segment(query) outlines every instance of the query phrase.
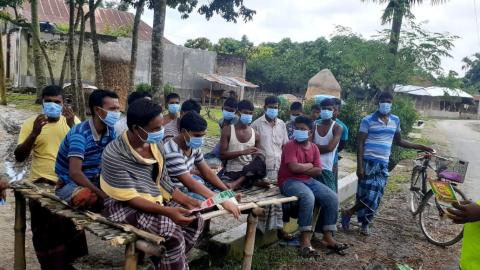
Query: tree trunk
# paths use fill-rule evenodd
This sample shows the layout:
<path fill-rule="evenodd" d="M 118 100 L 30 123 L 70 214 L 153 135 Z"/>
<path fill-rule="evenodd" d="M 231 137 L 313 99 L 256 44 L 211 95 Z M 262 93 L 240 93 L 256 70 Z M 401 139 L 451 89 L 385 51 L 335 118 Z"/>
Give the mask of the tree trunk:
<path fill-rule="evenodd" d="M 5 74 L 3 58 L 3 48 L 2 39 L 0 35 L 0 105 L 7 105 L 6 93 L 5 78 Z"/>
<path fill-rule="evenodd" d="M 32 35 L 37 43 L 40 44 L 40 48 L 43 56 L 46 62 L 50 78 L 50 82 L 53 86 L 55 84 L 55 80 L 54 78 L 52 66 L 48 55 L 45 48 L 41 43 L 40 36 L 37 35 L 39 34 L 35 32 L 31 24 L 30 27 L 30 28 L 32 32 Z"/>
<path fill-rule="evenodd" d="M 96 28 L 95 13 L 96 7 L 95 0 L 89 0 L 89 9 L 90 31 L 94 56 L 95 68 L 95 83 L 98 88 L 103 88 L 103 76 L 101 66 L 100 57 L 99 46 L 96 32 Z"/>
<path fill-rule="evenodd" d="M 80 27 L 79 42 L 77 54 L 76 72 L 77 86 L 76 84 L 79 94 L 78 98 L 79 102 L 79 115 L 82 120 L 86 120 L 85 105 L 85 95 L 83 90 L 82 77 L 81 68 L 82 62 L 83 46 L 85 34 L 85 27 L 86 19 L 83 12 L 83 10 L 80 6 L 79 11 L 80 9 L 80 21 L 81 19 Z"/>
<path fill-rule="evenodd" d="M 79 93 L 76 87 L 75 88 L 76 72 L 74 54 L 74 20 L 75 4 L 75 0 L 69 0 L 69 35 L 68 44 L 69 42 L 68 49 L 69 58 L 70 72 L 71 92 L 73 95 L 74 110 L 76 115 L 80 115 L 79 110 L 80 107 L 83 106 L 79 101 Z"/>
<path fill-rule="evenodd" d="M 163 50 L 164 44 L 163 40 L 165 24 L 166 4 L 166 0 L 158 0 L 153 2 L 154 16 L 152 37 L 151 78 L 151 82 L 152 88 L 154 92 L 154 100 L 160 104 L 164 104 L 163 85 L 163 58 L 164 54 Z"/>
<path fill-rule="evenodd" d="M 36 88 L 37 98 L 36 103 L 40 103 L 41 97 L 41 93 L 42 89 L 46 86 L 46 81 L 44 72 L 44 68 L 41 50 L 40 48 L 41 44 L 35 38 L 32 43 L 33 51 L 33 61 L 35 73 L 36 80 L 36 84 L 37 90 Z M 36 33 L 40 37 L 40 31 L 38 13 L 38 0 L 31 0 L 31 21 L 32 31 Z"/>
<path fill-rule="evenodd" d="M 62 67 L 58 85 L 62 87 L 63 87 L 64 83 L 65 74 L 67 65 L 69 60 L 69 49 L 70 43 L 68 43 L 65 52 L 62 64 Z M 78 9 L 74 25 L 74 33 L 77 29 L 79 24 L 80 18 L 80 9 Z"/>
<path fill-rule="evenodd" d="M 135 76 L 137 59 L 138 37 L 138 33 L 139 27 L 141 20 L 141 16 L 143 12 L 145 3 L 145 0 L 140 0 L 136 9 L 136 12 L 134 20 L 132 35 L 132 41 L 131 54 L 129 70 L 129 86 L 128 90 L 129 92 L 133 92 L 134 91 L 135 81 Z"/>
<path fill-rule="evenodd" d="M 398 51 L 400 36 L 401 29 L 404 15 L 404 4 L 399 2 L 403 2 L 405 0 L 398 0 L 395 6 L 393 18 L 392 23 L 389 45 L 390 52 L 394 55 L 396 55 Z"/>

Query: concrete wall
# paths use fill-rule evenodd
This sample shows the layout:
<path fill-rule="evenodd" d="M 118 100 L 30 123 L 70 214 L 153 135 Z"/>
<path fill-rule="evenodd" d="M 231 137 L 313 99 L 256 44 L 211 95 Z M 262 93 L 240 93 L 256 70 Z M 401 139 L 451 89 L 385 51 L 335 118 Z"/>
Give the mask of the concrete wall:
<path fill-rule="evenodd" d="M 465 113 L 460 114 L 459 112 L 454 112 L 435 110 L 422 110 L 418 112 L 423 116 L 426 117 L 438 118 L 453 119 L 479 119 L 479 114 Z"/>

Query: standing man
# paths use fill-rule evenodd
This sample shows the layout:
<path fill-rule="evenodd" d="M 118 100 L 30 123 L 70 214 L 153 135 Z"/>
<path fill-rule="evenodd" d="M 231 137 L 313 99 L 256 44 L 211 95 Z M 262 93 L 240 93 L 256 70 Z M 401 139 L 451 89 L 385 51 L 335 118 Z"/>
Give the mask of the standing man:
<path fill-rule="evenodd" d="M 168 112 L 167 116 L 163 118 L 163 126 L 164 126 L 173 121 L 176 121 L 178 117 L 179 111 L 180 113 L 180 96 L 176 93 L 171 93 L 166 96 L 166 104 L 168 111 Z"/>
<path fill-rule="evenodd" d="M 293 138 L 293 134 L 295 127 L 295 121 L 296 117 L 303 115 L 303 111 L 302 104 L 301 102 L 293 102 L 290 106 L 290 119 L 286 124 L 287 132 L 289 140 L 295 139 Z"/>
<path fill-rule="evenodd" d="M 101 207 L 102 200 L 106 198 L 106 194 L 99 188 L 99 181 L 101 157 L 103 151 L 107 144 L 111 142 L 115 137 L 114 125 L 119 120 L 120 114 L 120 106 L 117 93 L 107 90 L 96 90 L 89 96 L 89 107 L 91 112 L 92 118 L 74 127 L 67 135 L 61 145 L 58 154 L 55 167 L 59 180 L 55 194 L 73 206 L 88 209 L 94 207 Z"/>
<path fill-rule="evenodd" d="M 321 102 L 320 123 L 315 126 L 313 140 L 319 149 L 322 167 L 322 174 L 318 179 L 324 184 L 336 192 L 338 191 L 338 185 L 333 172 L 333 167 L 335 156 L 342 133 L 342 129 L 333 119 L 334 103 L 332 99 L 325 99 Z"/>
<path fill-rule="evenodd" d="M 42 91 L 42 103 L 43 111 L 40 115 L 31 117 L 25 121 L 21 128 L 18 140 L 18 144 L 14 152 L 15 158 L 18 162 L 23 162 L 32 154 L 32 162 L 29 180 L 38 184 L 54 187 L 58 180 L 54 170 L 58 150 L 62 141 L 71 128 L 76 124 L 80 123 L 79 119 L 75 117 L 70 107 L 64 104 L 63 89 L 58 86 L 53 85 L 45 87 Z M 67 219 L 53 214 L 41 205 L 38 201 L 30 200 L 29 205 L 31 216 L 32 239 L 37 257 L 42 269 L 71 269 L 71 264 L 76 258 L 86 255 L 88 251 L 84 232 L 77 231 L 73 223 Z"/>
<path fill-rule="evenodd" d="M 177 136 L 180 132 L 180 120 L 183 116 L 184 115 L 189 112 L 194 111 L 200 114 L 201 110 L 201 105 L 193 99 L 189 99 L 184 102 L 181 106 L 180 115 L 180 117 L 176 119 L 171 121 L 167 124 L 164 126 L 165 130 L 165 135 L 163 141 L 165 143 L 169 141 L 171 139 Z"/>
<path fill-rule="evenodd" d="M 335 157 L 333 168 L 333 171 L 335 175 L 335 178 L 338 184 L 338 170 L 339 154 L 345 147 L 348 140 L 349 135 L 349 131 L 347 125 L 341 121 L 338 117 L 340 113 L 341 109 L 342 101 L 338 98 L 333 98 L 334 104 L 335 104 L 333 116 L 333 120 L 339 125 L 342 127 L 342 133 L 338 147 L 336 152 Z"/>
<path fill-rule="evenodd" d="M 348 229 L 351 217 L 357 211 L 358 221 L 362 224 L 360 232 L 365 235 L 370 235 L 369 225 L 373 220 L 374 216 L 378 209 L 389 175 L 388 168 L 388 164 L 393 142 L 400 147 L 430 152 L 434 152 L 432 148 L 423 145 L 411 143 L 402 139 L 401 134 L 400 121 L 399 117 L 390 113 L 392 107 L 393 97 L 391 93 L 387 92 L 382 92 L 378 98 L 379 106 L 377 111 L 363 118 L 360 125 L 358 140 L 357 165 L 357 174 L 359 181 L 356 199 L 356 203 L 352 208 L 342 211 L 342 218 L 341 222 L 344 229 Z"/>
<path fill-rule="evenodd" d="M 146 92 L 142 92 L 136 91 L 137 92 L 133 92 L 128 96 L 127 103 L 127 107 L 128 107 L 135 101 L 139 99 L 143 98 L 151 100 L 152 99 L 152 95 L 150 93 Z M 116 122 L 114 126 L 115 132 L 117 136 L 120 136 L 128 129 L 126 116 Z"/>

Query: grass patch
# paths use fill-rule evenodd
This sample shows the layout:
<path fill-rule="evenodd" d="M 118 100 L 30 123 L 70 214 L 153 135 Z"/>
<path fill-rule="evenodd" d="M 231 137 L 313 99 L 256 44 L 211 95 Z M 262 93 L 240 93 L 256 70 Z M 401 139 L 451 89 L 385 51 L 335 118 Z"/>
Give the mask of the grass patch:
<path fill-rule="evenodd" d="M 222 117 L 222 113 L 221 109 L 215 108 L 211 108 L 208 113 L 206 109 L 207 108 L 202 108 L 201 114 L 205 119 L 206 120 L 208 125 L 207 132 L 207 136 L 212 137 L 220 137 L 220 129 L 218 123 L 218 122 Z"/>
<path fill-rule="evenodd" d="M 8 104 L 12 104 L 16 106 L 16 108 L 33 111 L 36 112 L 40 112 L 41 110 L 41 105 L 37 104 L 35 104 L 36 96 L 37 95 L 28 94 L 24 94 L 9 92 L 7 92 L 7 102 Z"/>

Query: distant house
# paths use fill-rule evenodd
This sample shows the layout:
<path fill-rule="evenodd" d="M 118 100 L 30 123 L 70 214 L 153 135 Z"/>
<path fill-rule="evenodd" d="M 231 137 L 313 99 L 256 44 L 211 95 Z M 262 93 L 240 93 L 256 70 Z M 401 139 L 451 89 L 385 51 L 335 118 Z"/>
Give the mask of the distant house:
<path fill-rule="evenodd" d="M 195 98 L 200 99 L 204 88 L 210 87 L 210 83 L 199 77 L 198 73 L 209 74 L 216 73 L 224 75 L 245 78 L 245 59 L 227 55 L 219 55 L 215 52 L 187 48 L 174 44 L 165 38 L 164 55 L 164 81 L 174 85 L 177 91 L 185 98 Z M 128 68 L 130 60 L 131 38 L 108 36 L 111 32 L 117 29 L 133 27 L 134 14 L 113 9 L 97 8 L 95 12 L 100 50 L 100 54 L 105 87 L 117 91 L 124 100 L 128 91 Z M 2 30 L 3 43 L 6 48 L 4 58 L 7 77 L 14 88 L 35 88 L 35 81 L 32 57 L 32 37 L 28 31 L 7 23 Z M 59 28 L 68 28 L 69 14 L 68 6 L 65 0 L 40 0 L 38 10 L 42 30 L 41 39 L 45 46 L 53 68 L 54 76 L 57 81 L 60 76 L 68 36 L 55 30 Z M 138 56 L 135 83 L 150 83 L 151 51 L 151 37 L 152 29 L 149 25 L 142 21 L 140 25 L 139 35 Z M 86 24 L 86 37 L 82 60 L 82 78 L 85 83 L 93 84 L 95 80 L 95 73 L 93 52 L 89 35 L 89 20 Z M 25 19 L 30 20 L 30 6 L 27 2 L 19 12 Z M 67 66 L 66 79 L 69 79 L 69 71 Z M 84 6 L 84 10 L 88 12 L 88 6 Z"/>

